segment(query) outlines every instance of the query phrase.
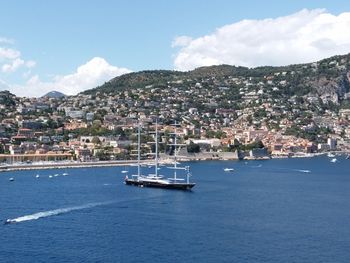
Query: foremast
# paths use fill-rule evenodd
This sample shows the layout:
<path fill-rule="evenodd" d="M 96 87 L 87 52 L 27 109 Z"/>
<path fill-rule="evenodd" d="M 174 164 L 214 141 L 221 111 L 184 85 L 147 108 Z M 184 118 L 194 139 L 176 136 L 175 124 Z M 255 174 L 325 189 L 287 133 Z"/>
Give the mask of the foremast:
<path fill-rule="evenodd" d="M 177 151 L 178 153 L 178 149 L 177 147 L 185 146 L 185 144 L 178 144 L 178 138 L 177 138 L 179 134 L 177 130 L 177 127 L 181 125 L 176 122 L 173 124 L 174 128 L 174 133 L 172 133 L 174 136 L 174 143 L 169 145 L 174 146 L 173 165 L 172 167 L 167 167 L 174 170 L 173 174 L 173 178 L 169 178 L 175 182 L 176 183 L 179 181 L 183 181 L 183 179 L 179 178 L 178 179 L 177 172 L 179 170 L 185 170 L 186 172 L 186 183 L 189 184 L 189 178 L 191 174 L 190 173 L 189 166 L 181 167 L 178 166 L 178 156 Z"/>
<path fill-rule="evenodd" d="M 137 172 L 136 176 L 134 173 L 132 176 L 133 180 L 139 181 L 139 180 L 141 176 L 141 126 L 140 122 L 138 122 L 137 129 L 137 148 L 136 152 L 137 158 Z"/>

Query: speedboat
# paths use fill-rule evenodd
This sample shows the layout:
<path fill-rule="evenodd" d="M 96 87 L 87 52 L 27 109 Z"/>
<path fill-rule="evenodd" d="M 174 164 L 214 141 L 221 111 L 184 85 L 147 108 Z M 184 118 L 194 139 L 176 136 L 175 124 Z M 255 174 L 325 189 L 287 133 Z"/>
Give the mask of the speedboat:
<path fill-rule="evenodd" d="M 36 176 L 36 178 L 39 178 L 40 177 L 38 173 Z"/>
<path fill-rule="evenodd" d="M 14 178 L 12 177 L 8 179 L 10 180 L 8 181 L 14 181 Z"/>
<path fill-rule="evenodd" d="M 68 173 L 64 172 L 66 173 L 61 174 L 64 176 L 68 176 Z"/>
<path fill-rule="evenodd" d="M 224 170 L 223 168 L 224 172 L 232 172 L 235 170 L 232 168 L 224 168 Z"/>
<path fill-rule="evenodd" d="M 334 158 L 329 161 L 333 163 L 337 162 L 337 160 L 338 159 Z"/>
<path fill-rule="evenodd" d="M 16 221 L 12 219 L 6 219 L 4 223 L 5 224 L 17 223 L 16 222 Z"/>

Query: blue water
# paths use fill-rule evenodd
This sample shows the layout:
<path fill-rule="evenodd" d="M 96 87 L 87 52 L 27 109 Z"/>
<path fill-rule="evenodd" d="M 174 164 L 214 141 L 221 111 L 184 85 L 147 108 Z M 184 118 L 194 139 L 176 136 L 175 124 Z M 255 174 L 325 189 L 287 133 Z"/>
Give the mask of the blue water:
<path fill-rule="evenodd" d="M 338 156 L 339 163 L 331 163 L 327 156 L 314 158 L 270 160 L 266 161 L 215 161 L 191 163 L 193 179 L 197 184 L 192 192 L 188 192 L 125 186 L 123 180 L 122 167 L 8 172 L 0 174 L 0 219 L 18 219 L 16 224 L 0 225 L 0 262 L 350 262 L 350 160 Z M 235 168 L 233 173 L 224 173 L 224 167 Z M 69 176 L 48 177 L 68 171 Z M 9 177 L 15 177 L 14 183 L 9 181 Z M 37 173 L 41 178 L 34 178 Z"/>

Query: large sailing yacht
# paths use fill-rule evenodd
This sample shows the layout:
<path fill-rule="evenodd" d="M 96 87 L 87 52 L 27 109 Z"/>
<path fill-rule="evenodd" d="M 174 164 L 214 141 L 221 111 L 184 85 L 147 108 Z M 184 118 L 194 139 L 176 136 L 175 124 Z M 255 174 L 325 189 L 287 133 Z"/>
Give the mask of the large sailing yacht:
<path fill-rule="evenodd" d="M 141 175 L 141 164 L 140 166 L 141 151 L 140 144 L 141 146 L 140 135 L 141 129 L 139 123 L 138 128 L 138 146 L 137 153 L 138 159 L 137 163 L 138 169 L 137 175 L 132 175 L 132 178 L 128 178 L 126 175 L 125 182 L 126 185 L 131 185 L 143 187 L 150 187 L 171 189 L 188 190 L 192 189 L 195 185 L 195 183 L 190 183 L 189 178 L 191 175 L 189 166 L 182 167 L 178 166 L 177 157 L 177 147 L 180 146 L 177 142 L 177 125 L 175 122 L 174 143 L 170 145 L 174 146 L 174 154 L 173 167 L 166 167 L 174 170 L 173 178 L 166 178 L 162 175 L 159 174 L 159 164 L 158 141 L 158 124 L 156 121 L 155 139 L 154 168 L 155 166 L 154 174 Z M 177 171 L 179 170 L 184 170 L 186 174 L 186 178 L 179 178 Z"/>

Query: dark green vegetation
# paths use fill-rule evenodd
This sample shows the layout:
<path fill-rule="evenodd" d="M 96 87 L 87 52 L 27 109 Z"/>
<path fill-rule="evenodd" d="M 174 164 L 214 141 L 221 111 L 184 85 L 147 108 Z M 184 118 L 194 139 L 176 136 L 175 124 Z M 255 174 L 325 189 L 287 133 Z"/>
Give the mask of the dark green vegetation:
<path fill-rule="evenodd" d="M 155 88 L 159 87 L 168 88 L 170 83 L 173 86 L 189 86 L 199 82 L 206 88 L 217 88 L 218 85 L 224 85 L 230 89 L 227 92 L 232 99 L 241 99 L 236 89 L 244 86 L 243 84 L 227 85 L 227 80 L 231 78 L 248 79 L 252 85 L 267 85 L 268 81 L 272 79 L 275 83 L 282 82 L 286 82 L 281 89 L 274 91 L 272 95 L 275 98 L 295 96 L 300 97 L 309 94 L 321 95 L 326 92 L 336 92 L 341 98 L 344 93 L 349 92 L 349 81 L 347 75 L 349 68 L 349 60 L 350 54 L 341 56 L 335 56 L 315 63 L 292 65 L 280 67 L 272 67 L 268 66 L 255 68 L 239 67 L 227 65 L 223 65 L 198 68 L 194 70 L 186 72 L 163 70 L 142 71 L 127 74 L 117 77 L 94 89 L 88 90 L 82 93 L 95 95 L 96 92 L 112 94 L 120 93 L 120 91 L 151 87 Z M 344 106 L 348 107 L 350 103 L 343 103 Z M 215 83 L 212 82 L 215 78 Z"/>

